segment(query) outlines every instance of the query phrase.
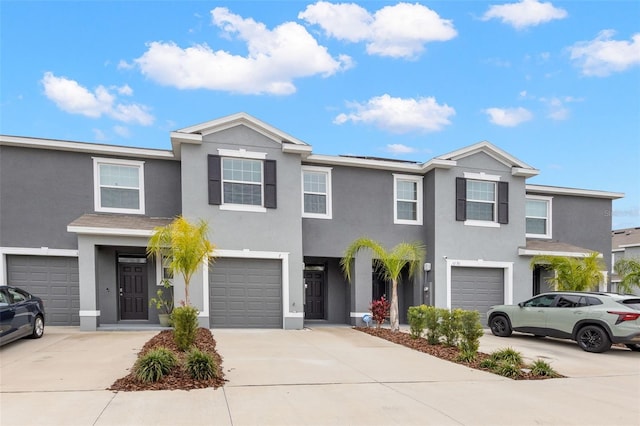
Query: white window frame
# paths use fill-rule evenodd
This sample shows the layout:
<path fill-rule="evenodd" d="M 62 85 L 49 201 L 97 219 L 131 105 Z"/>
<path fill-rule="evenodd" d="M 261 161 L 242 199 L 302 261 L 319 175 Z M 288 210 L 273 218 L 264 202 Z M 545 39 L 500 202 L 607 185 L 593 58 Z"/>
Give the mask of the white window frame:
<path fill-rule="evenodd" d="M 103 158 L 93 157 L 94 181 L 94 208 L 96 212 L 118 213 L 129 214 L 145 214 L 145 195 L 144 172 L 144 161 L 128 160 L 108 158 Z M 134 167 L 138 169 L 138 179 L 139 187 L 137 188 L 139 192 L 139 209 L 137 209 L 106 207 L 102 207 L 101 202 L 100 165 L 115 165 L 129 167 Z"/>
<path fill-rule="evenodd" d="M 423 225 L 423 176 L 399 174 L 393 174 L 394 179 L 393 184 L 393 200 L 394 224 L 419 225 Z M 398 201 L 415 201 L 413 200 L 398 200 L 397 185 L 399 181 L 408 181 L 416 184 L 416 220 L 399 219 L 397 205 Z"/>
<path fill-rule="evenodd" d="M 165 270 L 167 270 L 163 267 L 163 263 L 165 256 L 161 255 L 157 255 L 156 258 L 156 278 L 157 282 L 156 285 L 160 287 L 164 286 L 163 285 L 163 281 L 166 279 L 167 280 L 173 285 L 173 277 L 166 277 L 165 274 Z"/>
<path fill-rule="evenodd" d="M 546 221 L 546 230 L 545 234 L 538 234 L 526 233 L 526 237 L 531 238 L 552 239 L 552 203 L 553 197 L 540 196 L 534 195 L 526 195 L 526 200 L 545 201 L 547 204 L 547 217 L 545 217 Z M 530 217 L 532 218 L 543 219 L 542 217 L 527 216 L 526 211 L 526 204 L 525 207 L 525 228 L 526 226 L 526 219 Z"/>
<path fill-rule="evenodd" d="M 266 212 L 267 210 L 264 206 L 265 199 L 264 188 L 264 161 L 267 155 L 266 153 L 247 151 L 244 149 L 236 150 L 218 149 L 218 153 L 221 157 L 221 170 L 220 183 L 222 187 L 221 199 L 220 210 L 254 212 Z M 251 205 L 230 203 L 226 203 L 224 199 L 224 182 L 231 182 L 224 179 L 224 162 L 225 158 L 233 158 L 261 162 L 261 205 Z"/>
<path fill-rule="evenodd" d="M 332 219 L 332 168 L 327 167 L 309 166 L 302 166 L 301 180 L 302 198 L 302 204 L 301 208 L 303 218 Z M 304 189 L 304 176 L 306 172 L 320 174 L 324 174 L 326 178 L 326 192 L 322 193 L 306 192 Z M 326 198 L 326 213 L 309 213 L 304 211 L 304 197 L 305 193 L 317 195 L 324 195 Z"/>
<path fill-rule="evenodd" d="M 497 217 L 498 213 L 497 209 L 498 207 L 498 187 L 497 182 L 501 181 L 501 176 L 497 175 L 486 174 L 485 172 L 476 173 L 472 172 L 464 172 L 464 177 L 467 181 L 471 180 L 476 181 L 485 181 L 494 183 L 493 220 L 491 221 L 485 220 L 471 219 L 465 220 L 464 224 L 468 226 L 490 227 L 499 228 L 500 224 Z M 466 208 L 466 204 L 469 200 L 465 193 L 466 202 L 465 203 L 465 210 Z M 480 201 L 473 200 L 473 202 L 487 202 L 479 200 Z"/>

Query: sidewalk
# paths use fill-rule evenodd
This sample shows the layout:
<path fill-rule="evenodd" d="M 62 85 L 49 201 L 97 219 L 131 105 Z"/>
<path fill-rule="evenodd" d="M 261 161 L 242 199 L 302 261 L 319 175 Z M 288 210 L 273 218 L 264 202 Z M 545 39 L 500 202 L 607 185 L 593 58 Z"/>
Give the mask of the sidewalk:
<path fill-rule="evenodd" d="M 17 342 L 0 349 L 0 422 L 1 426 L 28 425 L 239 425 L 507 425 L 518 424 L 597 425 L 601 424 L 636 425 L 640 423 L 640 374 L 584 377 L 539 381 L 514 381 L 440 360 L 344 327 L 294 331 L 272 330 L 213 330 L 228 382 L 224 388 L 187 391 L 112 392 L 105 390 L 114 380 L 126 374 L 141 347 L 155 332 L 80 332 L 74 329 L 57 329 L 50 327 L 42 340 Z"/>

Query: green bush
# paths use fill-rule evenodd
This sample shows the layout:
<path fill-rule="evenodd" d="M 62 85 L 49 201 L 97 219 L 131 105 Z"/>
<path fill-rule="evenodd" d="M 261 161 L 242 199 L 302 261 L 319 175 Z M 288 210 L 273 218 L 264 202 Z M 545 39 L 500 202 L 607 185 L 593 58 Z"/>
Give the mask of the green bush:
<path fill-rule="evenodd" d="M 517 351 L 511 348 L 505 348 L 491 353 L 491 357 L 497 362 L 505 361 L 512 364 L 517 365 L 518 367 L 522 365 L 523 360 L 521 354 Z"/>
<path fill-rule="evenodd" d="M 502 361 L 498 361 L 497 365 L 493 371 L 502 376 L 512 378 L 516 378 L 522 374 L 521 370 L 520 365 L 509 362 L 509 361 L 504 360 Z"/>
<path fill-rule="evenodd" d="M 495 370 L 498 364 L 496 360 L 490 357 L 485 359 L 480 362 L 480 367 L 492 370 Z"/>
<path fill-rule="evenodd" d="M 548 363 L 543 360 L 538 359 L 530 366 L 532 374 L 536 376 L 553 377 L 558 377 L 559 375 Z"/>
<path fill-rule="evenodd" d="M 418 306 L 413 306 L 408 308 L 408 320 L 410 327 L 410 333 L 413 338 L 416 339 L 422 336 L 427 324 L 427 314 L 428 308 L 425 304 Z"/>
<path fill-rule="evenodd" d="M 138 359 L 134 366 L 134 372 L 138 380 L 145 382 L 154 382 L 159 380 L 175 366 L 177 362 L 175 355 L 169 349 L 162 347 L 151 350 L 146 354 Z"/>
<path fill-rule="evenodd" d="M 429 344 L 436 345 L 440 343 L 441 333 L 441 328 L 439 324 L 440 315 L 439 313 L 439 309 L 433 306 L 427 306 L 425 314 L 425 319 L 426 331 L 425 336 Z"/>
<path fill-rule="evenodd" d="M 459 317 L 460 335 L 459 348 L 466 361 L 473 361 L 477 355 L 480 343 L 480 338 L 484 333 L 480 320 L 479 312 L 464 310 L 460 312 Z"/>
<path fill-rule="evenodd" d="M 185 362 L 185 368 L 191 377 L 197 380 L 207 380 L 216 377 L 217 373 L 217 366 L 212 356 L 195 348 L 188 353 Z"/>
<path fill-rule="evenodd" d="M 181 306 L 174 309 L 171 315 L 171 319 L 174 327 L 174 340 L 180 350 L 185 351 L 189 349 L 194 343 L 198 326 L 198 322 L 197 318 L 198 314 L 198 310 L 192 306 Z"/>
<path fill-rule="evenodd" d="M 460 317 L 462 313 L 462 309 L 457 309 L 449 310 L 441 307 L 440 312 L 440 323 L 442 334 L 443 335 L 447 346 L 456 346 L 460 335 Z"/>

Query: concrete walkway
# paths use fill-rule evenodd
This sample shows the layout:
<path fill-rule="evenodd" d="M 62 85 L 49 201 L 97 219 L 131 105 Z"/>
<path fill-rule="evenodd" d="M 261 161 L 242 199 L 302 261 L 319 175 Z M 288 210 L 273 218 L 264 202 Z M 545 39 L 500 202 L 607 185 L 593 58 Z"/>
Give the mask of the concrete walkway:
<path fill-rule="evenodd" d="M 523 425 L 533 424 L 568 425 L 640 425 L 640 357 L 630 352 L 596 355 L 599 365 L 611 358 L 628 366 L 626 374 L 584 373 L 571 378 L 540 381 L 516 381 L 470 369 L 416 352 L 344 327 L 323 327 L 300 331 L 214 330 L 228 383 L 218 390 L 115 392 L 105 390 L 114 380 L 127 374 L 143 344 L 157 332 L 80 332 L 75 329 L 49 327 L 41 341 L 23 340 L 0 348 L 0 422 L 1 426 L 22 425 L 370 425 Z M 482 338 L 490 342 L 493 335 Z"/>

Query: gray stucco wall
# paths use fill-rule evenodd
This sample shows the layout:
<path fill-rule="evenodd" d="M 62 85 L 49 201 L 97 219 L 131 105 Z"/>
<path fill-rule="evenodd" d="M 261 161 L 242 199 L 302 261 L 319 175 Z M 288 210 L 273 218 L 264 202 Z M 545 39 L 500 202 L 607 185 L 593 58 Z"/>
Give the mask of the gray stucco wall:
<path fill-rule="evenodd" d="M 205 137 L 205 141 L 200 145 L 182 144 L 182 202 L 183 214 L 190 219 L 200 218 L 208 221 L 211 228 L 210 240 L 221 250 L 245 250 L 289 253 L 289 311 L 299 313 L 303 313 L 303 271 L 301 205 L 301 162 L 299 154 L 283 154 L 281 144 L 247 127 L 238 126 Z M 265 212 L 250 212 L 221 210 L 219 206 L 208 204 L 207 177 L 207 154 L 218 155 L 218 149 L 241 150 L 267 153 L 266 159 L 277 160 L 277 209 L 269 209 Z M 192 302 L 202 304 L 203 277 L 199 275 L 192 280 Z M 303 324 L 301 318 L 285 319 L 285 328 L 301 328 Z"/>

